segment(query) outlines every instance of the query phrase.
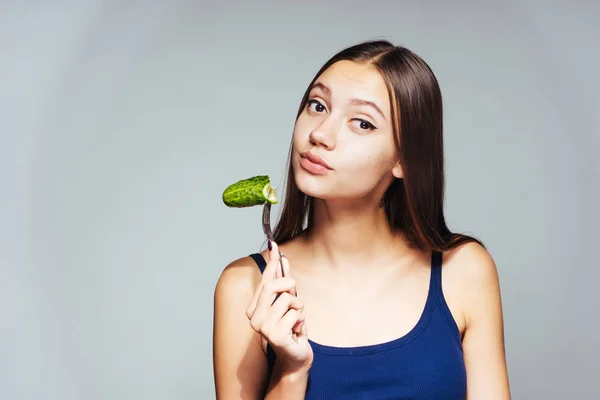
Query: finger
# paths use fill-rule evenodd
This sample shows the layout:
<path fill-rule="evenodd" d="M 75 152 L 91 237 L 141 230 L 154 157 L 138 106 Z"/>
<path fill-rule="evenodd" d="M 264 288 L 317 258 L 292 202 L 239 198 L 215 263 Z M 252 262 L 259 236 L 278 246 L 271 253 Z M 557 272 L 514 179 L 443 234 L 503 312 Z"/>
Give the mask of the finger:
<path fill-rule="evenodd" d="M 263 308 L 265 309 L 272 306 L 278 295 L 285 292 L 289 292 L 294 290 L 296 284 L 294 280 L 286 277 L 271 281 L 264 284 L 261 292 L 258 298 L 257 308 Z"/>
<path fill-rule="evenodd" d="M 262 324 L 270 307 L 272 306 L 277 295 L 284 292 L 288 292 L 294 288 L 295 282 L 290 278 L 283 278 L 268 282 L 263 285 L 254 310 L 250 317 L 252 326 L 256 331 Z"/>
<path fill-rule="evenodd" d="M 273 332 L 274 332 L 273 337 L 285 337 L 289 333 L 293 331 L 294 326 L 300 323 L 303 324 L 304 318 L 303 314 L 298 310 L 293 309 L 289 309 L 284 316 L 280 319 Z"/>
<path fill-rule="evenodd" d="M 301 335 L 305 324 L 305 322 L 304 318 L 300 318 L 296 323 L 293 328 L 293 332 L 297 335 Z"/>
<path fill-rule="evenodd" d="M 283 271 L 286 277 L 291 277 L 291 270 L 289 260 L 285 255 L 284 256 L 283 254 L 281 259 Z M 295 296 L 297 296 L 297 292 L 296 288 L 294 288 L 294 292 L 289 292 Z"/>
<path fill-rule="evenodd" d="M 265 318 L 260 331 L 266 334 L 274 328 L 289 309 L 293 309 L 302 311 L 303 305 L 301 301 L 296 297 L 285 291 L 275 302 L 265 314 Z"/>
<path fill-rule="evenodd" d="M 261 277 L 259 284 L 256 289 L 252 298 L 247 307 L 246 312 L 247 317 L 251 319 L 257 305 L 258 298 L 261 292 L 265 282 L 275 279 L 275 271 L 272 260 L 274 258 L 270 255 L 274 252 L 270 251 L 269 258 L 266 265 Z M 276 249 L 278 249 L 275 242 L 271 242 L 271 250 L 274 243 Z M 279 252 L 277 250 L 277 257 L 279 256 Z M 277 264 L 279 263 L 277 260 Z"/>
<path fill-rule="evenodd" d="M 283 273 L 284 271 L 285 276 L 290 277 L 291 275 L 290 265 L 289 260 L 285 255 L 282 255 L 282 259 Z"/>
<path fill-rule="evenodd" d="M 270 241 L 271 246 L 270 248 L 268 260 L 263 275 L 262 281 L 266 281 L 276 279 L 276 275 L 279 264 L 279 248 L 275 241 Z"/>
<path fill-rule="evenodd" d="M 306 337 L 308 336 L 306 324 L 305 319 L 303 313 L 302 314 L 303 309 L 298 311 L 302 312 L 300 317 L 292 329 L 294 333 L 295 333 L 297 338 L 300 337 Z"/>
<path fill-rule="evenodd" d="M 246 314 L 249 319 L 252 318 L 253 315 L 256 309 L 259 297 L 262 292 L 265 282 L 261 281 L 258 285 L 254 292 L 253 296 L 246 309 Z"/>
<path fill-rule="evenodd" d="M 296 332 L 298 337 L 308 337 L 308 334 L 306 324 L 304 318 L 302 318 L 301 322 L 299 325 L 299 331 Z"/>
<path fill-rule="evenodd" d="M 257 304 L 259 296 L 262 291 L 264 284 L 263 282 L 260 282 L 255 291 L 251 300 L 248 305 L 246 309 L 246 314 L 249 319 L 252 318 L 253 315 L 256 309 Z"/>
<path fill-rule="evenodd" d="M 295 336 L 292 330 L 293 327 L 301 317 L 299 310 L 289 309 L 284 316 L 280 319 L 275 327 L 270 331 L 266 334 L 262 334 L 272 345 L 277 346 L 282 346 L 287 344 L 290 336 L 295 340 Z"/>
<path fill-rule="evenodd" d="M 276 269 L 276 279 L 279 279 L 285 276 L 283 272 L 282 262 L 283 262 L 284 255 L 282 254 L 280 257 L 279 262 Z"/>

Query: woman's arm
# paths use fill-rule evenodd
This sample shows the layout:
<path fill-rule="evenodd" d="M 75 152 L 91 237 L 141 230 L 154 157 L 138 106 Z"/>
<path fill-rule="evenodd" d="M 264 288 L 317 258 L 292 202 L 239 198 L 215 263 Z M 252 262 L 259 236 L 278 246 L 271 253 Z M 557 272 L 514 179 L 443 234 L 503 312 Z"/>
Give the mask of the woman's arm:
<path fill-rule="evenodd" d="M 280 259 L 278 245 L 274 242 L 270 242 L 268 260 L 260 282 L 251 301 L 248 305 L 246 312 L 251 327 L 260 334 L 264 341 L 270 344 L 277 355 L 266 397 L 267 400 L 275 399 L 298 400 L 305 398 L 308 377 L 313 357 L 312 349 L 308 341 L 306 326 L 303 314 L 303 303 L 297 296 L 295 280 L 291 276 L 291 270 L 289 261 L 285 256 Z M 278 268 L 281 262 L 282 268 Z"/>
<path fill-rule="evenodd" d="M 277 246 L 273 243 L 273 249 L 264 272 L 261 277 L 251 258 L 241 259 L 227 266 L 216 285 L 214 301 L 213 354 L 216 399 L 282 399 L 291 400 L 304 398 L 312 359 L 312 351 L 308 342 L 302 309 L 302 303 L 295 295 L 295 281 L 290 278 L 290 268 L 288 260 L 284 258 L 282 262 L 286 277 L 281 276 Z M 278 354 L 272 374 L 269 378 L 265 351 L 267 340 Z"/>
<path fill-rule="evenodd" d="M 309 370 L 300 371 L 293 373 L 282 373 L 276 361 L 273 374 L 265 400 L 292 399 L 304 399 L 306 394 L 306 386 L 307 388 Z"/>
<path fill-rule="evenodd" d="M 463 302 L 465 309 L 465 320 L 466 326 L 463 338 L 463 348 L 467 374 L 468 400 L 510 400 L 510 392 L 505 353 L 503 316 L 498 275 L 495 263 L 486 250 L 477 244 L 471 243 L 458 250 L 453 262 L 460 266 L 466 287 L 463 293 Z"/>
<path fill-rule="evenodd" d="M 245 313 L 248 305 L 260 280 L 260 272 L 251 258 L 243 258 L 229 264 L 224 270 L 217 283 L 214 295 L 213 348 L 213 365 L 216 395 L 217 400 L 241 399 L 248 400 L 262 399 L 267 386 L 267 364 L 266 357 L 261 347 L 261 337 L 251 328 Z"/>

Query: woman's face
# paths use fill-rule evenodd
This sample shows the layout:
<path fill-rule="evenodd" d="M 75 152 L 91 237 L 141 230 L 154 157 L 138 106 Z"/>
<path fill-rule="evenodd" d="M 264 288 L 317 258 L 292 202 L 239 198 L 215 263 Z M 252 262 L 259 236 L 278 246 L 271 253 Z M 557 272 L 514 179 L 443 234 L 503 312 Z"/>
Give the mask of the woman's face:
<path fill-rule="evenodd" d="M 350 61 L 339 61 L 327 69 L 316 81 L 309 93 L 308 101 L 295 125 L 293 136 L 292 166 L 294 170 L 296 184 L 300 190 L 310 196 L 327 200 L 361 199 L 377 196 L 381 197 L 393 179 L 402 177 L 402 171 L 399 164 L 392 131 L 391 110 L 387 89 L 383 78 L 375 67 Z"/>

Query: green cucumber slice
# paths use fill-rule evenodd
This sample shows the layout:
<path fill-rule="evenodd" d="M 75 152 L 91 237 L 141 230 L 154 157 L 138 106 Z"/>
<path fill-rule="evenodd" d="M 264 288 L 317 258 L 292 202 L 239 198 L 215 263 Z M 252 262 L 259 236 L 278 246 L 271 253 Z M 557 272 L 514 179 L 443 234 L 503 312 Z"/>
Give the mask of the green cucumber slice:
<path fill-rule="evenodd" d="M 261 175 L 241 180 L 228 186 L 224 191 L 222 195 L 222 200 L 227 207 L 238 208 L 249 207 L 268 203 L 277 204 L 278 202 L 275 188 L 271 186 L 269 177 L 266 175 Z"/>

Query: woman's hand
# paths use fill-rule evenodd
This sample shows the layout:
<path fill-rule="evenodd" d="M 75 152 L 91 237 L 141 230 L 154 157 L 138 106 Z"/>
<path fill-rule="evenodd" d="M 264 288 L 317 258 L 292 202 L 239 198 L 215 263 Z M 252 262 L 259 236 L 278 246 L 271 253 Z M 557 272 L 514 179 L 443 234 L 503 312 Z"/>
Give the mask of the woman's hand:
<path fill-rule="evenodd" d="M 293 375 L 297 373 L 308 373 L 313 361 L 313 352 L 308 340 L 305 321 L 302 313 L 304 305 L 296 296 L 296 282 L 291 278 L 289 261 L 285 256 L 281 256 L 284 278 L 279 267 L 280 256 L 276 242 L 271 242 L 271 248 L 268 261 L 260 282 L 246 311 L 251 327 L 261 335 L 264 348 L 268 342 L 277 355 L 278 370 L 283 375 Z"/>

